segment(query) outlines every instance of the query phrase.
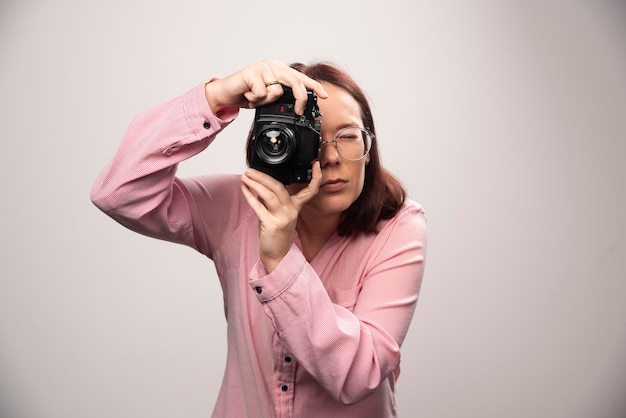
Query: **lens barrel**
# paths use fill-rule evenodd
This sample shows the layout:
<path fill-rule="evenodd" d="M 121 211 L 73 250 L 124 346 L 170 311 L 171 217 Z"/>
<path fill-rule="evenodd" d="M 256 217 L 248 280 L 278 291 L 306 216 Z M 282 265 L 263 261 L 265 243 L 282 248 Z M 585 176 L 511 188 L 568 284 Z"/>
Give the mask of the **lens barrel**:
<path fill-rule="evenodd" d="M 283 124 L 277 123 L 270 123 L 262 128 L 258 136 L 255 141 L 255 148 L 260 159 L 265 163 L 273 165 L 280 164 L 290 159 L 293 153 L 295 145 L 295 137 L 294 133 L 290 128 Z"/>

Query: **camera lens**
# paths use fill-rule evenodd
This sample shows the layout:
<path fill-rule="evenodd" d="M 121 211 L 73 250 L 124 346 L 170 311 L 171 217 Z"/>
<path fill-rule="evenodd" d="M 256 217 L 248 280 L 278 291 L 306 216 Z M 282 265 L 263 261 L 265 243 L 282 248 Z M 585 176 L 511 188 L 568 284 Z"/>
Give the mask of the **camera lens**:
<path fill-rule="evenodd" d="M 281 124 L 271 124 L 266 126 L 260 131 L 258 136 L 255 140 L 255 149 L 260 159 L 269 164 L 279 164 L 289 159 L 293 151 L 295 138 L 292 130 L 286 126 Z"/>

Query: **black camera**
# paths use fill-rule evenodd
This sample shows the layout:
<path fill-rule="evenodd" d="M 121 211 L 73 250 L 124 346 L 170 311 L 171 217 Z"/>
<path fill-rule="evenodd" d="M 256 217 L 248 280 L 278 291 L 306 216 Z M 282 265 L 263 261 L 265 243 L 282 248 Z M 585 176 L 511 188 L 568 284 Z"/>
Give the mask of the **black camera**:
<path fill-rule="evenodd" d="M 257 108 L 254 121 L 254 132 L 249 152 L 249 159 L 251 167 L 268 174 L 285 184 L 296 183 L 309 183 L 312 177 L 312 163 L 318 156 L 320 141 L 320 130 L 321 122 L 314 118 L 321 116 L 317 103 L 317 98 L 312 91 L 307 89 L 308 97 L 304 113 L 300 116 L 295 113 L 295 100 L 291 88 L 283 85 L 283 95 L 274 102 Z"/>

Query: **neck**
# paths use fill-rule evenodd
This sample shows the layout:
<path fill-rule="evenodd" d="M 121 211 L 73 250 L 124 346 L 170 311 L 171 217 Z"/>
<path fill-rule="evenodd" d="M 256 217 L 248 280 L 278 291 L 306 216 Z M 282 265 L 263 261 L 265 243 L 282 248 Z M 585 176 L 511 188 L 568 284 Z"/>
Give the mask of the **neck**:
<path fill-rule="evenodd" d="M 309 262 L 313 259 L 337 229 L 341 219 L 341 214 L 336 214 L 328 215 L 304 206 L 301 211 L 296 227 L 305 257 Z"/>

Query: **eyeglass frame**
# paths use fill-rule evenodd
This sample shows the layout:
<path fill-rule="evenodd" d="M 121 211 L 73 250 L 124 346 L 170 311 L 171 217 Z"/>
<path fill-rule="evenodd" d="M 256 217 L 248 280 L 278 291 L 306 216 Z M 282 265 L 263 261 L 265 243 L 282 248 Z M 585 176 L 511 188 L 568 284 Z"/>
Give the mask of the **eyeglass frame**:
<path fill-rule="evenodd" d="M 319 148 L 321 152 L 323 146 L 330 143 L 334 143 L 337 152 L 340 157 L 348 161 L 352 161 L 356 162 L 361 160 L 367 156 L 371 150 L 375 135 L 367 129 L 359 126 L 349 126 L 341 129 L 336 135 L 335 139 L 331 140 L 324 140 L 321 136 L 321 132 L 319 132 L 320 136 L 320 144 Z M 370 137 L 369 146 L 362 156 L 356 159 L 351 159 L 344 156 L 339 152 L 338 143 L 340 134 L 349 129 L 358 129 L 365 134 Z"/>

